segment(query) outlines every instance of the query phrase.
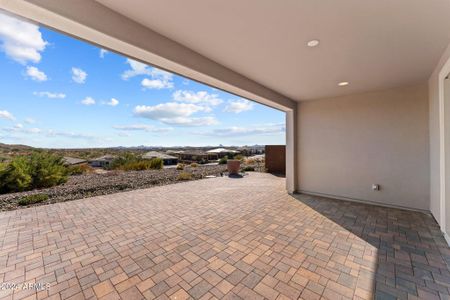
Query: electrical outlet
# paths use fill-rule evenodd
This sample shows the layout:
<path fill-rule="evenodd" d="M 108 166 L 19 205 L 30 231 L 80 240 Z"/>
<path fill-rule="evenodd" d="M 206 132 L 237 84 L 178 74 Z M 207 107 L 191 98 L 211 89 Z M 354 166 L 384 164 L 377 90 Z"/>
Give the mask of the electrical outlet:
<path fill-rule="evenodd" d="M 377 191 L 381 190 L 380 189 L 380 185 L 378 184 L 372 184 L 372 190 Z"/>

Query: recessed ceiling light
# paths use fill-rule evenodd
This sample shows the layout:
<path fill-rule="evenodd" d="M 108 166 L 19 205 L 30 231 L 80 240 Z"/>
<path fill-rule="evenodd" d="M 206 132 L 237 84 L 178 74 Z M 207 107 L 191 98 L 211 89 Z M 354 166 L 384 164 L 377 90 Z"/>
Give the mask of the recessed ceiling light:
<path fill-rule="evenodd" d="M 345 86 L 349 85 L 349 82 L 343 81 L 345 82 L 340 82 L 339 81 L 338 86 Z"/>
<path fill-rule="evenodd" d="M 313 40 L 311 40 L 307 42 L 307 46 L 310 47 L 315 47 L 319 45 L 320 41 L 315 39 Z"/>

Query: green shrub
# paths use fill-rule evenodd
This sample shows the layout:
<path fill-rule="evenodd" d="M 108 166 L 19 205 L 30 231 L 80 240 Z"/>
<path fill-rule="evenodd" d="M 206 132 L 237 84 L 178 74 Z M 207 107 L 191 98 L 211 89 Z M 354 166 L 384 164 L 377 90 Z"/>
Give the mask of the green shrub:
<path fill-rule="evenodd" d="M 198 167 L 198 164 L 194 162 L 195 163 L 191 163 L 190 166 L 194 168 Z"/>
<path fill-rule="evenodd" d="M 227 154 L 227 158 L 231 160 L 231 159 L 235 159 L 236 154 L 232 153 L 228 153 L 230 154 Z"/>
<path fill-rule="evenodd" d="M 114 159 L 111 163 L 109 167 L 111 169 L 124 169 L 124 165 L 125 166 L 128 165 L 130 166 L 126 167 L 125 168 L 131 168 L 132 164 L 139 161 L 141 159 L 138 156 L 131 153 L 123 153 Z"/>
<path fill-rule="evenodd" d="M 159 158 L 154 158 L 150 160 L 150 168 L 153 169 L 159 169 L 157 170 L 163 169 L 163 160 Z"/>
<path fill-rule="evenodd" d="M 146 159 L 142 159 L 140 156 L 130 153 L 124 153 L 112 161 L 111 166 L 110 164 L 110 169 L 116 170 L 131 171 L 137 171 L 153 169 L 163 169 L 163 160 L 159 158 L 154 158 L 150 160 Z"/>
<path fill-rule="evenodd" d="M 80 165 L 68 166 L 68 174 L 71 175 L 80 175 L 86 173 L 92 172 L 93 170 L 94 169 L 87 164 L 82 164 Z"/>
<path fill-rule="evenodd" d="M 0 174 L 7 168 L 8 164 L 6 163 L 0 162 Z"/>
<path fill-rule="evenodd" d="M 64 166 L 62 157 L 60 156 L 45 152 L 34 152 L 29 155 L 20 155 L 13 158 L 7 165 L 0 168 L 0 193 L 24 191 L 33 189 L 50 187 L 61 184 L 67 181 L 68 169 Z"/>
<path fill-rule="evenodd" d="M 228 158 L 226 157 L 222 157 L 221 159 L 220 157 L 219 164 L 227 164 L 227 162 Z"/>
<path fill-rule="evenodd" d="M 184 170 L 185 166 L 186 165 L 182 163 L 178 163 L 176 167 L 177 170 Z"/>
<path fill-rule="evenodd" d="M 236 155 L 235 154 L 234 159 L 237 160 L 243 161 L 244 160 L 244 156 L 243 156 L 240 154 Z"/>
<path fill-rule="evenodd" d="M 146 170 L 150 169 L 150 166 L 151 162 L 147 160 L 141 160 L 143 161 L 128 162 L 124 164 L 117 168 L 118 169 L 125 171 L 139 171 Z"/>
<path fill-rule="evenodd" d="M 0 190 L 2 193 L 20 191 L 31 189 L 32 183 L 32 173 L 31 166 L 28 161 L 27 157 L 23 156 L 17 156 L 4 168 L 0 174 Z"/>
<path fill-rule="evenodd" d="M 191 180 L 192 178 L 192 174 L 190 173 L 184 172 L 182 172 L 178 175 L 177 180 L 182 181 Z"/>
<path fill-rule="evenodd" d="M 242 169 L 244 172 L 249 171 L 255 171 L 255 168 L 252 166 L 247 166 Z"/>
<path fill-rule="evenodd" d="M 59 156 L 42 152 L 38 153 L 33 153 L 30 157 L 30 161 L 32 166 L 33 188 L 43 188 L 50 187 L 64 183 L 67 181 L 67 169 L 64 165 L 63 158 Z"/>
<path fill-rule="evenodd" d="M 18 202 L 19 205 L 22 206 L 38 203 L 45 201 L 49 199 L 49 196 L 46 194 L 35 194 L 33 195 L 29 195 L 21 198 Z"/>

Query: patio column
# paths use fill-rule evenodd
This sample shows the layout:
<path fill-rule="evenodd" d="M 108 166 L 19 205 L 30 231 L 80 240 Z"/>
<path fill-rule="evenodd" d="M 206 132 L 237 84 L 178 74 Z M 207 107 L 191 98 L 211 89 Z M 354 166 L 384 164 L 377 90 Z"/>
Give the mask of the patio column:
<path fill-rule="evenodd" d="M 298 175 L 297 158 L 298 154 L 297 139 L 298 141 L 297 132 L 297 113 L 298 105 L 295 105 L 294 109 L 286 111 L 286 188 L 289 193 L 293 193 L 297 191 L 298 181 Z"/>

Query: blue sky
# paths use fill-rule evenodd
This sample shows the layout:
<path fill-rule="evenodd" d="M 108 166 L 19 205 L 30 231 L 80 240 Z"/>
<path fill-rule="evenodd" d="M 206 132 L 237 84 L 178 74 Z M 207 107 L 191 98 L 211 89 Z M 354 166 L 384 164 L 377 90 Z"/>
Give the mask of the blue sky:
<path fill-rule="evenodd" d="M 33 24 L 0 13 L 0 142 L 52 148 L 130 146 L 144 145 L 151 146 L 179 146 L 277 144 L 285 144 L 284 126 L 285 118 L 284 113 L 193 81 L 146 65 L 92 45 Z"/>

